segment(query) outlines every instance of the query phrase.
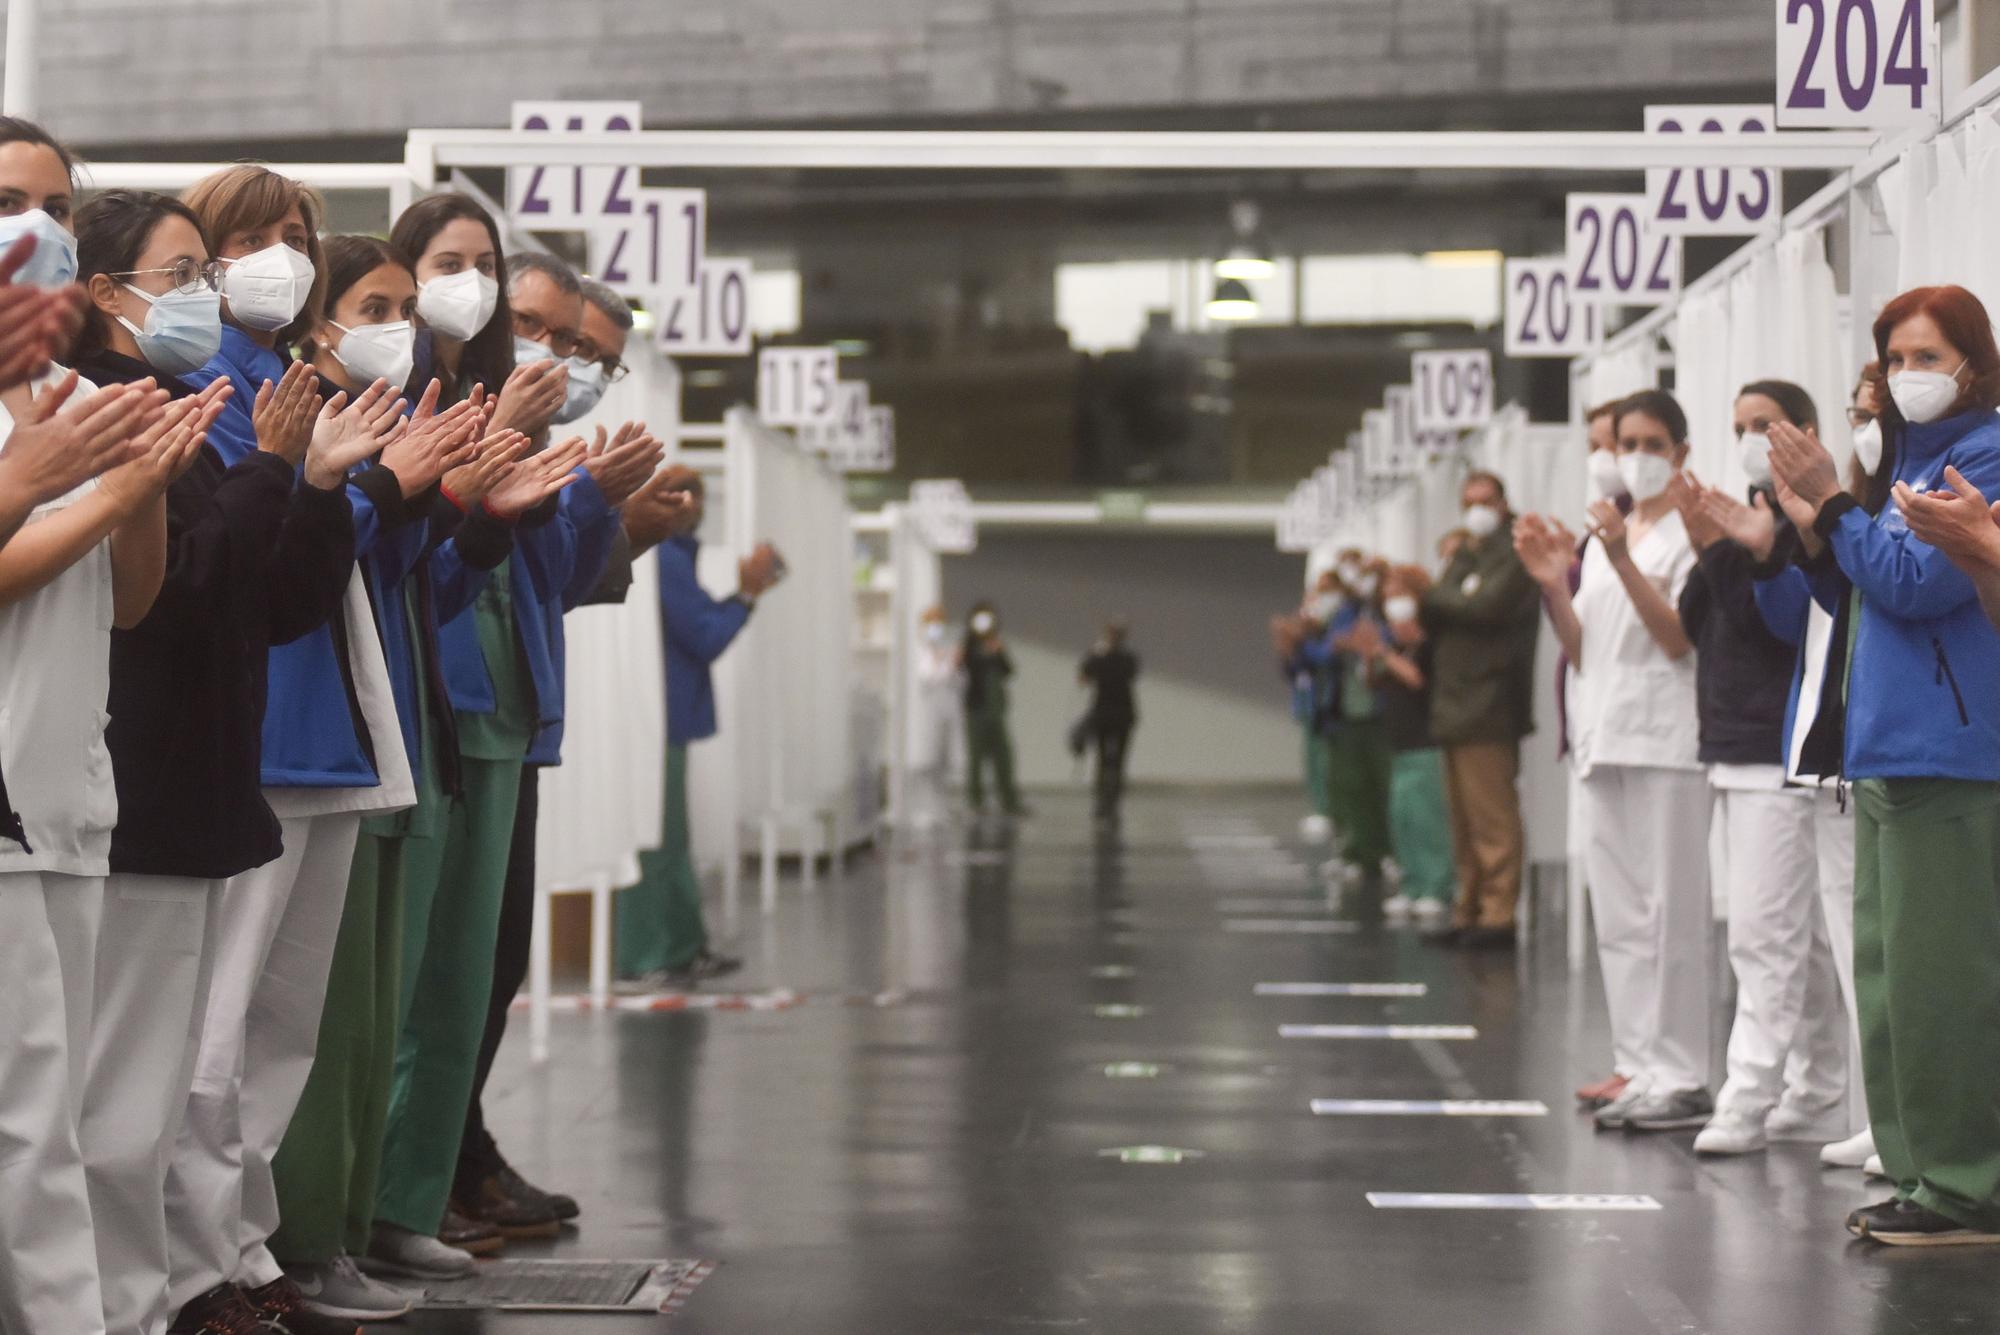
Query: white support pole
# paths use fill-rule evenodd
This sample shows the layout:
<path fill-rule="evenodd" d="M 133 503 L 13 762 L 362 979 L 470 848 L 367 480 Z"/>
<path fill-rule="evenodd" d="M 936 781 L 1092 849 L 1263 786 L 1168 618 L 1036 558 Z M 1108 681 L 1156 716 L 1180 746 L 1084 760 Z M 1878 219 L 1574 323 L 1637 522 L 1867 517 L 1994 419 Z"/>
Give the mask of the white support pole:
<path fill-rule="evenodd" d="M 552 948 L 550 902 L 547 889 L 537 886 L 534 893 L 531 923 L 530 996 L 530 1054 L 532 1062 L 541 1063 L 547 1059 L 551 1000 Z"/>
<path fill-rule="evenodd" d="M 606 1009 L 610 1001 L 611 954 L 614 887 L 608 874 L 601 874 L 594 879 L 590 888 L 591 910 L 591 941 L 589 963 L 589 987 L 592 1007 L 598 1010 Z"/>
<path fill-rule="evenodd" d="M 778 902 L 779 821 L 776 815 L 768 813 L 761 819 L 761 873 L 760 877 L 761 911 L 767 917 L 776 913 Z"/>
<path fill-rule="evenodd" d="M 7 0 L 4 87 L 0 87 L 0 110 L 10 116 L 33 118 L 37 115 L 38 89 L 39 0 Z"/>

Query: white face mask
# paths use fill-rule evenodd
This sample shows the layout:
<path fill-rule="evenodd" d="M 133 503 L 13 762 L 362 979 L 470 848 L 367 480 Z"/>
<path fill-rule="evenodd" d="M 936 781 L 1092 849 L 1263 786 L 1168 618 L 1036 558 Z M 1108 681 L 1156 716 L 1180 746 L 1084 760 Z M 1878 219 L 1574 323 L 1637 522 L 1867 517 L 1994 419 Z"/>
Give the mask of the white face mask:
<path fill-rule="evenodd" d="M 1662 456 L 1636 452 L 1619 454 L 1617 461 L 1618 467 L 1626 491 L 1635 502 L 1643 502 L 1651 499 L 1664 491 L 1674 475 L 1674 465 Z"/>
<path fill-rule="evenodd" d="M 995 625 L 995 619 L 990 613 L 982 612 L 972 616 L 970 623 L 971 628 L 975 634 L 984 636 L 991 633 Z"/>
<path fill-rule="evenodd" d="M 499 286 L 496 279 L 475 270 L 465 270 L 458 273 L 434 278 L 424 283 L 418 291 L 417 314 L 437 333 L 461 341 L 469 340 L 485 328 L 496 308 Z"/>
<path fill-rule="evenodd" d="M 1328 593 L 1315 594 L 1307 605 L 1308 613 L 1312 619 L 1321 622 L 1329 621 L 1339 609 L 1339 599 L 1335 595 Z"/>
<path fill-rule="evenodd" d="M 1404 594 L 1385 600 L 1384 611 L 1387 619 L 1395 623 L 1407 623 L 1416 621 L 1418 614 L 1418 602 L 1416 598 Z"/>
<path fill-rule="evenodd" d="M 415 333 L 413 325 L 407 321 L 348 327 L 329 320 L 329 325 L 343 334 L 340 344 L 329 349 L 337 360 L 364 386 L 378 379 L 386 381 L 393 394 L 406 388 L 414 368 Z"/>
<path fill-rule="evenodd" d="M 1884 450 L 1884 438 L 1881 424 L 1879 419 L 1868 422 L 1854 430 L 1853 437 L 1855 456 L 1864 473 L 1872 476 L 1880 466 Z"/>
<path fill-rule="evenodd" d="M 1740 460 L 1751 484 L 1765 488 L 1771 485 L 1773 480 L 1769 462 L 1770 441 L 1766 434 L 1759 432 L 1745 432 L 1739 438 Z"/>
<path fill-rule="evenodd" d="M 1627 494 L 1627 487 L 1618 463 L 1618 457 L 1613 451 L 1599 450 L 1591 453 L 1587 460 L 1587 472 L 1595 494 L 1601 498 L 1614 499 Z"/>
<path fill-rule="evenodd" d="M 304 307 L 316 277 L 312 262 L 305 254 L 282 241 L 245 257 L 224 261 L 226 268 L 222 283 L 222 295 L 229 303 L 229 314 L 241 325 L 264 332 L 274 332 L 290 324 Z"/>
<path fill-rule="evenodd" d="M 1343 563 L 1336 568 L 1336 574 L 1342 584 L 1351 588 L 1358 582 L 1362 575 L 1362 567 L 1351 563 Z"/>
<path fill-rule="evenodd" d="M 552 418 L 558 424 L 571 422 L 591 411 L 603 397 L 606 387 L 604 368 L 601 363 L 572 357 L 566 363 L 568 374 L 565 402 Z"/>
<path fill-rule="evenodd" d="M 924 625 L 924 635 L 926 640 L 933 644 L 942 643 L 947 637 L 947 628 L 943 623 L 935 622 L 929 622 Z"/>
<path fill-rule="evenodd" d="M 1891 396 L 1903 418 L 1914 424 L 1929 424 L 1942 418 L 1959 396 L 1960 389 L 1956 372 L 1951 374 L 1923 371 L 1901 371 L 1889 377 L 1888 383 Z"/>
<path fill-rule="evenodd" d="M 1476 538 L 1485 538 L 1498 531 L 1502 523 L 1502 515 L 1499 509 L 1490 505 L 1479 504 L 1466 507 L 1462 515 L 1462 526 Z"/>
<path fill-rule="evenodd" d="M 516 334 L 514 338 L 516 366 L 527 366 L 542 361 L 556 360 L 548 347 L 543 344 Z"/>
<path fill-rule="evenodd" d="M 1379 588 L 1380 583 L 1379 576 L 1371 572 L 1362 575 L 1353 582 L 1352 586 L 1356 594 L 1363 599 L 1370 599 L 1374 597 Z"/>
<path fill-rule="evenodd" d="M 174 290 L 156 296 L 128 283 L 125 288 L 149 304 L 143 328 L 120 315 L 117 320 L 133 336 L 143 360 L 156 369 L 178 377 L 200 368 L 218 352 L 221 340 L 220 295 L 204 285 L 191 294 Z"/>

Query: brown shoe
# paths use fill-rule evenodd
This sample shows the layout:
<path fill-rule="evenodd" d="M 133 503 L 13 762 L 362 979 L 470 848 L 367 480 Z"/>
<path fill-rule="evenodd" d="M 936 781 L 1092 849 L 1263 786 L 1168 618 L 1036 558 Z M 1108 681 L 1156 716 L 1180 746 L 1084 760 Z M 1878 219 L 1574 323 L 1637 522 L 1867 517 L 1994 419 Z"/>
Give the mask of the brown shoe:
<path fill-rule="evenodd" d="M 1601 1081 L 1575 1090 L 1576 1099 L 1584 1111 L 1593 1111 L 1607 1106 L 1621 1095 L 1629 1083 L 1628 1078 L 1615 1073 Z"/>
<path fill-rule="evenodd" d="M 451 1208 L 471 1222 L 491 1226 L 507 1239 L 555 1237 L 561 1232 L 561 1217 L 549 1204 L 510 1195 L 500 1174 L 486 1174 L 469 1190 L 454 1192 Z"/>
<path fill-rule="evenodd" d="M 475 1256 L 490 1255 L 504 1249 L 506 1238 L 498 1229 L 489 1224 L 466 1216 L 454 1202 L 447 1209 L 438 1234 L 438 1240 L 446 1245 Z"/>

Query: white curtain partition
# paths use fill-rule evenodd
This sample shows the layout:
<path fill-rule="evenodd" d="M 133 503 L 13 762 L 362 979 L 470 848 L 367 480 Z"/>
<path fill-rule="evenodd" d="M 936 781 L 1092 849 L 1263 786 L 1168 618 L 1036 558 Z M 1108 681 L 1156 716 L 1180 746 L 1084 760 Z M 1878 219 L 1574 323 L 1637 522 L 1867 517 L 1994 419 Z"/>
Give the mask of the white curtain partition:
<path fill-rule="evenodd" d="M 889 774 L 889 819 L 895 824 L 911 819 L 911 775 L 929 761 L 923 729 L 918 726 L 922 709 L 918 671 L 923 648 L 921 621 L 924 611 L 942 601 L 942 557 L 925 542 L 909 506 L 894 503 L 884 508 L 889 534 L 889 557 L 892 577 L 891 632 L 889 667 L 889 738 L 887 755 Z"/>
<path fill-rule="evenodd" d="M 749 409 L 735 408 L 727 415 L 722 476 L 710 480 L 710 531 L 701 569 L 706 585 L 719 592 L 735 588 L 735 563 L 765 539 L 776 544 L 788 561 L 790 576 L 763 599 L 744 632 L 716 666 L 720 738 L 693 748 L 691 794 L 697 851 L 713 862 L 734 859 L 746 831 L 773 821 L 806 837 L 853 810 L 850 717 L 853 621 L 851 520 L 843 479 L 820 458 L 801 449 L 790 435 L 768 428 Z"/>

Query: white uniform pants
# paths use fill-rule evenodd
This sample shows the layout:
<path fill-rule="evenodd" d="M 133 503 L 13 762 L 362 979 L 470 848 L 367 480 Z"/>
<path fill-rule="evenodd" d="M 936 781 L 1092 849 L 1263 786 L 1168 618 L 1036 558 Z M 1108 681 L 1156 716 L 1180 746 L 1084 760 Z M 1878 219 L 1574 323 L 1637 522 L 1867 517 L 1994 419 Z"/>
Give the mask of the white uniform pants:
<path fill-rule="evenodd" d="M 1587 838 L 1586 868 L 1614 1046 L 1621 1066 L 1641 1088 L 1660 1095 L 1708 1087 L 1710 1076 L 1710 891 L 1706 849 L 1710 791 L 1700 771 L 1628 766 L 1597 766 L 1580 785 Z"/>
<path fill-rule="evenodd" d="M 1854 992 L 1854 923 L 1855 816 L 1851 794 L 1843 802 L 1835 789 L 1826 786 L 1814 792 L 1814 827 L 1818 874 L 1820 915 L 1844 1013 L 1844 1028 L 1838 1040 L 1846 1047 L 1846 1074 L 1842 1100 L 1848 1131 L 1857 1131 L 1867 1125 L 1865 1092 L 1863 1087 L 1857 1010 Z M 1787 1085 L 1798 1082 L 1792 1067 L 1804 1058 L 1797 1051 L 1787 1069 Z"/>
<path fill-rule="evenodd" d="M 107 1331 L 157 1335 L 166 1327 L 169 1263 L 163 1183 L 190 1089 L 209 979 L 209 950 L 222 881 L 115 873 L 106 882 L 96 970 L 92 1039 L 78 1134 L 86 1168 Z"/>
<path fill-rule="evenodd" d="M 282 1274 L 264 1244 L 279 1222 L 270 1165 L 310 1073 L 360 817 L 345 813 L 281 820 L 284 851 L 277 860 L 224 882 L 209 999 L 188 1106 L 166 1181 L 167 1223 L 172 1262 L 171 1305 L 176 1312 L 189 1300 L 225 1281 L 260 1287 Z"/>
<path fill-rule="evenodd" d="M 103 879 L 34 872 L 0 872 L 0 1330 L 9 1335 L 41 1335 L 45 1332 L 103 1335 L 105 1328 L 86 1175 L 76 1131 L 90 1045 L 96 951 L 104 896 Z"/>
<path fill-rule="evenodd" d="M 1812 1117 L 1830 1113 L 1843 1103 L 1847 1088 L 1845 1015 L 1820 907 L 1814 793 L 1804 789 L 1721 789 L 1713 792 L 1713 821 L 1720 864 L 1714 869 L 1726 892 L 1729 957 L 1737 988 L 1737 1002 L 1728 1045 L 1727 1078 L 1717 1101 L 1718 1110 L 1759 1123 L 1780 1101 Z"/>

